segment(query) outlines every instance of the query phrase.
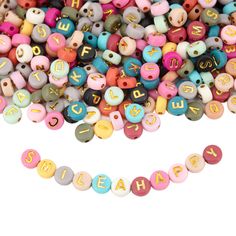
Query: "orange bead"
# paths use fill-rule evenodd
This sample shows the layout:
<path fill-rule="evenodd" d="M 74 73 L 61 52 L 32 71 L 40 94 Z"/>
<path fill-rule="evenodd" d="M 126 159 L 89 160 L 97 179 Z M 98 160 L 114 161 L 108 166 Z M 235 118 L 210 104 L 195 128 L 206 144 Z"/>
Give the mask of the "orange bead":
<path fill-rule="evenodd" d="M 123 78 L 119 78 L 117 81 L 118 87 L 122 89 L 128 89 L 135 88 L 137 83 L 137 81 L 135 77 L 121 77 Z"/>
<path fill-rule="evenodd" d="M 112 68 L 109 68 L 106 74 L 106 84 L 109 86 L 117 86 L 117 80 L 118 80 L 120 76 L 120 72 L 118 68 L 114 67 L 110 67 Z"/>
<path fill-rule="evenodd" d="M 13 65 L 17 65 L 18 63 L 18 61 L 16 57 L 16 48 L 12 48 L 9 52 L 8 54 L 8 58 L 12 61 Z"/>
<path fill-rule="evenodd" d="M 102 115 L 107 116 L 109 116 L 110 113 L 116 111 L 117 111 L 118 107 L 116 106 L 112 106 L 108 104 L 107 103 L 104 98 L 100 103 L 98 107 Z"/>
<path fill-rule="evenodd" d="M 22 7 L 22 8 L 27 9 L 34 7 L 36 7 L 37 3 L 37 1 L 35 0 L 17 0 L 17 4 Z"/>
<path fill-rule="evenodd" d="M 75 50 L 70 48 L 64 47 L 65 48 L 60 48 L 57 52 L 57 54 L 58 58 L 67 62 L 70 63 L 76 60 L 76 58 L 77 54 Z"/>

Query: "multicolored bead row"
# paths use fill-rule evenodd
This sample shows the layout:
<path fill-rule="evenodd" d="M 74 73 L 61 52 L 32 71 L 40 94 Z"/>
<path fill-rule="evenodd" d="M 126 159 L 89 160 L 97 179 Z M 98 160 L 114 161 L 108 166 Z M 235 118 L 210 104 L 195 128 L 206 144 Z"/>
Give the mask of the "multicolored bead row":
<path fill-rule="evenodd" d="M 24 166 L 30 169 L 37 168 L 37 171 L 40 176 L 47 179 L 54 177 L 56 182 L 61 185 L 68 185 L 72 183 L 76 189 L 83 191 L 88 190 L 91 186 L 95 192 L 102 194 L 106 193 L 111 190 L 116 196 L 127 196 L 131 190 L 133 194 L 139 196 L 146 196 L 152 188 L 155 190 L 165 190 L 169 185 L 170 181 L 176 183 L 180 183 L 186 180 L 188 172 L 197 173 L 202 171 L 205 166 L 205 163 L 212 164 L 217 164 L 222 158 L 222 151 L 217 145 L 211 145 L 205 148 L 202 155 L 196 154 L 192 154 L 188 156 L 185 162 L 185 165 L 181 164 L 174 164 L 169 170 L 168 174 L 165 172 L 160 170 L 153 173 L 149 180 L 145 177 L 137 177 L 130 183 L 126 178 L 118 178 L 113 181 L 105 174 L 100 174 L 93 178 L 87 172 L 81 171 L 76 174 L 75 175 L 71 168 L 64 166 L 57 168 L 54 162 L 50 160 L 41 160 L 40 154 L 36 151 L 32 149 L 27 150 L 22 154 L 21 161 Z"/>
<path fill-rule="evenodd" d="M 144 130 L 155 131 L 160 127 L 160 115 L 167 111 L 171 114 L 177 116 L 185 114 L 188 119 L 194 121 L 199 120 L 204 114 L 211 119 L 216 119 L 222 116 L 224 109 L 222 103 L 227 101 L 230 112 L 236 113 L 236 10 L 236 3 L 231 0 L 171 0 L 104 0 L 94 1 L 72 0 L 1 0 L 0 5 L 0 96 L 0 110 L 6 123 L 15 124 L 22 118 L 21 108 L 28 107 L 27 115 L 30 120 L 37 123 L 44 120 L 48 128 L 54 130 L 60 129 L 65 121 L 69 123 L 81 122 L 75 130 L 76 138 L 82 142 L 89 142 L 94 136 L 104 139 L 110 137 L 114 130 L 123 130 L 128 138 L 135 139 L 141 136 Z"/>

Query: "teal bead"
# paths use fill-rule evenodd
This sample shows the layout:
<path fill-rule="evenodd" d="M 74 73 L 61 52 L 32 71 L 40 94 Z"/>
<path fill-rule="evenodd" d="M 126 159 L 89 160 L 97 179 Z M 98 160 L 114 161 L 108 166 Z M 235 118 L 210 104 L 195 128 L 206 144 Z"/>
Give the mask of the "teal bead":
<path fill-rule="evenodd" d="M 15 124 L 20 121 L 22 117 L 22 113 L 20 108 L 15 105 L 10 105 L 6 107 L 3 112 L 3 117 L 6 122 L 10 124 Z"/>
<path fill-rule="evenodd" d="M 107 175 L 101 174 L 99 175 L 97 175 L 94 179 L 93 177 L 92 183 L 92 187 L 94 190 L 96 192 L 100 194 L 104 194 L 110 191 L 112 182 L 111 181 L 111 180 Z"/>
<path fill-rule="evenodd" d="M 68 77 L 69 81 L 72 85 L 77 86 L 79 87 L 84 85 L 87 79 L 87 74 L 84 68 L 78 67 L 74 67 L 74 68 L 70 70 Z"/>
<path fill-rule="evenodd" d="M 99 49 L 103 51 L 105 51 L 107 48 L 107 43 L 109 38 L 111 34 L 112 33 L 110 33 L 106 31 L 103 32 L 99 35 L 97 44 Z"/>
<path fill-rule="evenodd" d="M 219 69 L 223 68 L 226 65 L 227 61 L 227 55 L 224 51 L 216 49 L 210 51 L 210 55 L 212 56 L 216 63 L 216 68 Z"/>
<path fill-rule="evenodd" d="M 160 80 L 159 78 L 151 81 L 152 80 L 146 80 L 141 77 L 140 80 L 140 81 L 147 90 L 151 90 L 157 88 L 158 84 L 159 84 Z"/>
<path fill-rule="evenodd" d="M 185 114 L 188 108 L 188 104 L 186 100 L 185 98 L 184 100 L 184 98 L 180 96 L 175 96 L 177 97 L 173 97 L 168 103 L 168 112 L 173 115 L 177 116 Z"/>
<path fill-rule="evenodd" d="M 102 58 L 103 56 L 103 59 L 109 63 L 113 64 L 114 65 L 119 65 L 121 61 L 122 58 L 121 57 L 119 54 L 110 50 L 105 50 L 103 53 Z"/>
<path fill-rule="evenodd" d="M 132 123 L 137 123 L 141 122 L 141 121 L 143 118 L 145 114 L 145 112 L 143 106 L 139 105 L 140 104 L 132 103 L 134 104 L 130 104 L 125 110 L 125 115 L 126 119 Z"/>
<path fill-rule="evenodd" d="M 47 7 L 41 7 L 40 9 L 44 11 L 46 13 L 47 12 L 49 8 Z"/>
<path fill-rule="evenodd" d="M 189 81 L 189 79 L 188 79 L 184 78 L 186 79 L 181 79 L 176 81 L 175 84 L 178 89 L 179 87 L 179 86 L 183 83 L 187 81 Z"/>
<path fill-rule="evenodd" d="M 13 98 L 13 103 L 20 108 L 24 108 L 28 106 L 31 102 L 31 95 L 28 91 L 24 89 L 19 89 L 21 90 L 17 90 L 14 94 L 12 100 Z"/>
<path fill-rule="evenodd" d="M 97 71 L 103 74 L 106 74 L 107 70 L 108 72 L 109 67 L 107 63 L 100 57 L 99 56 L 97 57 L 92 61 L 92 65 L 97 69 Z"/>
<path fill-rule="evenodd" d="M 218 37 L 220 32 L 220 27 L 218 25 L 215 25 L 210 27 L 209 26 L 208 37 Z"/>
<path fill-rule="evenodd" d="M 79 121 L 84 119 L 87 114 L 87 109 L 84 103 L 76 101 L 74 102 L 73 102 L 68 106 L 67 113 L 70 118 L 74 121 Z"/>
<path fill-rule="evenodd" d="M 174 3 L 175 4 L 171 4 L 170 7 L 171 10 L 179 8 L 183 8 L 182 7 L 180 4 Z"/>
<path fill-rule="evenodd" d="M 201 72 L 200 75 L 201 76 L 204 83 L 205 84 L 209 87 L 210 87 L 210 88 L 214 86 L 214 79 L 213 75 L 209 72 Z"/>
<path fill-rule="evenodd" d="M 61 19 L 57 22 L 55 30 L 56 32 L 61 34 L 65 36 L 66 38 L 71 37 L 75 30 L 75 26 L 73 22 L 73 21 L 67 18 L 62 18 L 64 19 Z"/>
<path fill-rule="evenodd" d="M 159 47 L 155 47 L 148 45 L 150 46 L 146 46 L 143 51 L 143 58 L 146 62 L 150 62 L 157 63 L 162 57 L 162 52 L 160 48 Z"/>
<path fill-rule="evenodd" d="M 114 86 L 110 86 L 112 87 L 109 87 L 106 91 L 104 95 L 104 98 L 107 103 L 112 106 L 116 106 L 122 103 L 124 98 L 124 94 L 123 90 L 118 87 Z"/>
<path fill-rule="evenodd" d="M 90 32 L 84 32 L 84 41 L 88 44 L 94 48 L 97 48 L 97 44 L 98 40 L 97 36 L 94 35 Z"/>
<path fill-rule="evenodd" d="M 50 71 L 53 76 L 57 78 L 61 78 L 67 76 L 67 75 L 69 72 L 69 65 L 66 61 L 59 59 L 56 60 L 52 62 L 50 67 Z"/>
<path fill-rule="evenodd" d="M 135 77 L 139 75 L 140 73 L 140 69 L 142 65 L 142 62 L 139 60 L 135 58 L 130 58 L 126 59 L 123 65 L 123 67 L 124 71 L 127 76 Z"/>
<path fill-rule="evenodd" d="M 225 14 L 229 15 L 233 13 L 234 12 L 236 12 L 236 4 L 234 0 L 233 2 L 231 2 L 227 4 L 223 7 L 223 14 Z"/>
<path fill-rule="evenodd" d="M 188 75 L 188 77 L 190 80 L 190 81 L 194 83 L 197 87 L 202 84 L 202 79 L 198 71 L 194 70 L 193 72 Z"/>

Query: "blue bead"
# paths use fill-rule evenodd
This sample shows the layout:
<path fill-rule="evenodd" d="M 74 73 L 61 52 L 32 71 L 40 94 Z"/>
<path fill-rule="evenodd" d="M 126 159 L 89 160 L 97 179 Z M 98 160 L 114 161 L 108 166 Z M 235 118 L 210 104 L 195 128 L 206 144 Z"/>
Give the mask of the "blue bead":
<path fill-rule="evenodd" d="M 233 2 L 231 2 L 227 4 L 223 7 L 223 14 L 231 15 L 233 12 L 236 12 L 236 4 L 234 0 Z"/>
<path fill-rule="evenodd" d="M 111 33 L 105 31 L 103 32 L 99 35 L 97 44 L 99 49 L 103 51 L 105 51 L 107 48 L 107 43 L 109 38 L 111 34 Z"/>
<path fill-rule="evenodd" d="M 185 114 L 188 108 L 188 104 L 186 100 L 185 98 L 184 100 L 184 98 L 180 96 L 175 96 L 177 97 L 173 97 L 168 103 L 168 112 L 173 115 L 177 116 Z"/>
<path fill-rule="evenodd" d="M 69 80 L 70 83 L 75 86 L 83 86 L 86 81 L 87 77 L 87 74 L 84 68 L 78 67 L 73 67 L 75 68 L 71 69 L 68 76 Z"/>
<path fill-rule="evenodd" d="M 125 74 L 128 76 L 136 77 L 137 76 L 140 74 L 140 68 L 142 65 L 141 61 L 135 58 L 129 58 L 124 62 L 123 66 Z"/>
<path fill-rule="evenodd" d="M 217 65 L 216 66 L 217 69 L 221 69 L 222 68 L 226 65 L 227 61 L 227 54 L 223 51 L 217 49 L 213 49 L 215 50 L 210 51 L 210 55 L 215 59 Z"/>
<path fill-rule="evenodd" d="M 81 102 L 75 101 L 76 102 L 72 102 L 69 106 L 67 110 L 68 114 L 68 115 L 71 119 L 75 121 L 79 121 L 83 119 L 84 119 L 84 118 L 87 114 L 87 110 L 85 104 Z"/>
<path fill-rule="evenodd" d="M 67 18 L 62 18 L 64 19 L 61 19 L 57 22 L 56 27 L 56 31 L 57 33 L 61 33 L 63 35 L 68 38 L 69 37 L 73 34 L 75 30 L 75 26 L 73 22 L 72 20 L 71 22 L 71 20 Z"/>
<path fill-rule="evenodd" d="M 160 48 L 158 47 L 153 47 L 149 45 L 150 46 L 146 46 L 143 51 L 143 58 L 146 62 L 150 62 L 157 63 L 162 57 L 162 52 Z"/>
<path fill-rule="evenodd" d="M 99 72 L 103 74 L 104 74 L 108 71 L 109 67 L 107 63 L 100 57 L 96 57 L 92 62 L 92 64 L 97 70 Z"/>
<path fill-rule="evenodd" d="M 188 77 L 190 80 L 190 81 L 194 83 L 197 87 L 203 83 L 202 79 L 199 73 L 197 72 L 199 71 L 193 70 L 195 71 L 191 71 L 193 72 L 189 74 Z"/>
<path fill-rule="evenodd" d="M 143 119 L 145 112 L 143 106 L 139 105 L 140 104 L 132 103 L 134 104 L 131 104 L 126 108 L 125 113 L 126 119 L 132 123 L 137 123 L 141 122 L 142 118 Z"/>
<path fill-rule="evenodd" d="M 151 81 L 152 80 L 146 80 L 141 77 L 140 80 L 140 81 L 147 90 L 151 90 L 157 88 L 158 84 L 159 84 L 160 80 L 159 78 Z"/>
<path fill-rule="evenodd" d="M 210 27 L 209 26 L 208 37 L 218 37 L 220 32 L 220 27 L 218 25 L 215 25 Z"/>
<path fill-rule="evenodd" d="M 100 194 L 104 194 L 108 192 L 111 188 L 111 185 L 112 183 L 110 179 L 107 175 L 101 174 L 99 175 L 97 175 L 92 181 L 92 187 L 94 190 L 96 192 Z"/>
<path fill-rule="evenodd" d="M 84 32 L 84 41 L 88 44 L 95 48 L 97 48 L 97 46 L 98 38 L 90 32 Z"/>

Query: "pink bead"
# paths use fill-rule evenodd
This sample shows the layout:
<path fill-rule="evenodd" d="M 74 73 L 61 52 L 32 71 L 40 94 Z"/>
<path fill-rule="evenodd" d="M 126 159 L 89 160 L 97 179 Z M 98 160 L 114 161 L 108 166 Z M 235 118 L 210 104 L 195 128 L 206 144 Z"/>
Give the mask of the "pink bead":
<path fill-rule="evenodd" d="M 234 82 L 234 90 L 236 90 L 236 79 Z"/>
<path fill-rule="evenodd" d="M 15 71 L 16 72 L 12 72 L 10 75 L 10 77 L 17 89 L 21 89 L 25 87 L 26 86 L 26 82 L 24 78 L 19 71 Z"/>
<path fill-rule="evenodd" d="M 19 28 L 13 24 L 9 22 L 3 22 L 2 24 L 1 22 L 0 28 L 0 32 L 1 32 L 11 37 L 15 34 L 17 34 L 19 32 Z"/>
<path fill-rule="evenodd" d="M 181 68 L 181 66 L 183 62 L 181 57 L 178 53 L 174 52 L 169 52 L 165 54 L 162 61 L 165 68 L 169 70 L 170 71 L 176 71 Z"/>
<path fill-rule="evenodd" d="M 166 14 L 169 10 L 170 9 L 168 1 L 164 0 L 162 0 L 157 2 L 153 4 L 152 3 L 151 10 L 151 14 L 154 16 L 158 16 Z"/>
<path fill-rule="evenodd" d="M 62 34 L 58 33 L 54 33 L 50 35 L 47 40 L 48 47 L 54 52 L 56 52 L 61 48 L 66 46 L 66 40 L 64 36 Z"/>
<path fill-rule="evenodd" d="M 145 40 L 141 39 L 137 39 L 139 40 L 136 40 L 136 48 L 142 51 L 143 51 L 146 46 L 148 46 L 148 44 Z"/>
<path fill-rule="evenodd" d="M 103 75 L 99 73 L 93 73 L 89 75 L 87 79 L 87 84 L 89 88 L 96 90 L 103 90 L 101 89 L 105 88 L 106 84 L 106 77 Z"/>
<path fill-rule="evenodd" d="M 121 8 L 125 6 L 129 3 L 129 0 L 113 0 L 112 2 L 115 7 L 117 8 Z"/>
<path fill-rule="evenodd" d="M 165 35 L 164 34 L 156 33 L 152 33 L 148 35 L 147 38 L 147 43 L 152 46 L 155 47 L 162 47 L 166 44 L 166 40 L 167 40 Z"/>
<path fill-rule="evenodd" d="M 0 54 L 3 54 L 9 52 L 11 48 L 11 41 L 10 37 L 9 37 L 5 35 L 0 35 L 0 43 L 1 41 L 0 46 Z"/>
<path fill-rule="evenodd" d="M 232 25 L 228 25 L 224 27 L 223 28 L 221 31 L 221 38 L 225 44 L 230 45 L 236 44 L 236 26 Z"/>
<path fill-rule="evenodd" d="M 46 13 L 45 16 L 44 22 L 49 26 L 53 28 L 56 27 L 57 20 L 61 15 L 61 14 L 60 10 L 59 10 L 55 8 L 49 8 Z"/>
<path fill-rule="evenodd" d="M 159 84 L 158 91 L 159 95 L 167 99 L 170 99 L 177 95 L 178 90 L 176 86 L 176 85 L 169 81 L 164 81 Z"/>
<path fill-rule="evenodd" d="M 229 59 L 236 58 L 236 45 L 224 45 L 223 47 L 223 51 L 227 54 L 227 58 Z"/>
<path fill-rule="evenodd" d="M 152 132 L 158 130 L 161 124 L 161 122 L 159 116 L 155 113 L 147 113 L 142 120 L 142 124 L 144 129 L 147 131 Z"/>
<path fill-rule="evenodd" d="M 177 164 L 173 165 L 170 169 L 168 173 L 170 178 L 172 182 L 176 183 L 180 183 L 185 181 L 188 175 L 188 171 L 186 167 L 184 165 L 180 164 Z"/>
<path fill-rule="evenodd" d="M 157 99 L 158 95 L 158 91 L 155 89 L 151 90 L 149 90 L 148 93 L 149 96 L 155 100 Z"/>
<path fill-rule="evenodd" d="M 44 106 L 40 104 L 31 104 L 28 108 L 27 115 L 30 120 L 37 123 L 43 121 L 45 119 L 46 115 L 46 110 Z"/>
<path fill-rule="evenodd" d="M 135 0 L 135 2 L 140 10 L 145 13 L 146 12 L 150 11 L 151 6 L 151 2 L 148 0 Z"/>
<path fill-rule="evenodd" d="M 38 152 L 32 149 L 29 149 L 27 150 L 22 154 L 21 159 L 22 164 L 27 168 L 31 169 L 36 168 L 41 159 L 41 158 Z"/>
<path fill-rule="evenodd" d="M 111 121 L 113 126 L 114 130 L 118 130 L 123 129 L 124 125 L 124 122 L 121 115 L 119 111 L 113 111 L 115 112 L 111 112 L 109 115 Z"/>
<path fill-rule="evenodd" d="M 55 85 L 60 88 L 61 88 L 68 82 L 68 78 L 67 76 L 60 78 L 55 78 L 51 73 L 49 76 L 49 82 Z"/>
<path fill-rule="evenodd" d="M 23 34 L 15 34 L 14 36 L 13 34 L 12 41 L 12 45 L 15 47 L 19 46 L 21 44 L 30 44 L 31 40 L 32 39 L 28 36 Z"/>
<path fill-rule="evenodd" d="M 50 67 L 50 63 L 49 59 L 45 56 L 39 55 L 40 56 L 36 56 L 32 58 L 30 65 L 32 70 L 39 70 L 48 71 Z"/>
<path fill-rule="evenodd" d="M 32 93 L 36 91 L 38 90 L 36 89 L 32 87 L 31 87 L 29 83 L 27 83 L 26 88 L 30 93 Z"/>
<path fill-rule="evenodd" d="M 146 63 L 141 66 L 140 73 L 143 79 L 148 80 L 150 81 L 155 80 L 159 77 L 160 71 L 160 70 L 158 65 L 154 63 Z"/>
<path fill-rule="evenodd" d="M 118 14 L 117 8 L 115 8 L 113 4 L 109 3 L 107 4 L 101 4 L 101 5 L 103 12 L 103 21 L 105 21 L 108 16 L 112 14 L 114 14 L 112 15 Z"/>
<path fill-rule="evenodd" d="M 218 0 L 210 0 L 212 1 L 206 0 L 198 0 L 198 3 L 204 8 L 210 8 L 215 6 L 217 1 Z"/>
<path fill-rule="evenodd" d="M 155 171 L 151 176 L 150 180 L 152 187 L 156 190 L 162 190 L 166 189 L 169 185 L 170 181 L 169 176 L 166 172 L 162 171 Z"/>
<path fill-rule="evenodd" d="M 1 114 L 7 105 L 7 102 L 5 98 L 1 96 L 0 97 L 0 112 Z"/>
<path fill-rule="evenodd" d="M 50 129 L 53 130 L 57 130 L 61 128 L 62 127 L 64 123 L 64 119 L 63 115 L 59 112 L 53 111 L 54 112 L 50 112 L 46 115 L 45 122 L 46 126 Z"/>

